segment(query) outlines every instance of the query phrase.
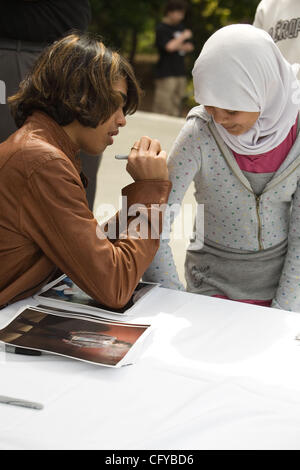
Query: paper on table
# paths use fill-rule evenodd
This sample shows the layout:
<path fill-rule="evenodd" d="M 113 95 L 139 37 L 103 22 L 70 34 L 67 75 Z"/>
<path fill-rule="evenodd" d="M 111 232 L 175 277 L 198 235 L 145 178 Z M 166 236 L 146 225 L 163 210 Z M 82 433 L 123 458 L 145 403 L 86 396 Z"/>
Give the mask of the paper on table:
<path fill-rule="evenodd" d="M 16 314 L 15 318 L 0 331 L 0 340 L 10 345 L 48 352 L 108 367 L 118 367 L 134 362 L 133 350 L 137 352 L 134 344 L 141 341 L 149 331 L 151 325 L 139 324 L 140 325 L 116 322 L 86 319 L 82 316 L 75 316 L 58 315 L 45 309 L 40 310 L 36 307 L 25 306 Z M 129 351 L 131 355 L 130 363 L 127 359 Z"/>
<path fill-rule="evenodd" d="M 126 315 L 131 315 L 141 303 L 155 288 L 159 287 L 158 283 L 141 282 L 137 285 L 130 299 L 124 307 L 116 309 L 107 307 L 107 306 L 101 304 L 83 291 L 69 278 L 67 276 L 63 275 L 56 280 L 43 287 L 39 293 L 33 297 L 41 303 L 68 309 L 74 311 L 79 311 L 83 314 L 84 312 L 94 316 L 113 318 L 118 316 L 120 319 Z"/>

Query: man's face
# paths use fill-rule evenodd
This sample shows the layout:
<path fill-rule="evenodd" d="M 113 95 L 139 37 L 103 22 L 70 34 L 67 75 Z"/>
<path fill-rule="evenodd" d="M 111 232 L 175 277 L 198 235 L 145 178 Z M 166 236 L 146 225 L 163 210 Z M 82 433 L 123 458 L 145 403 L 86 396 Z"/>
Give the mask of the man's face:
<path fill-rule="evenodd" d="M 106 148 L 106 147 L 113 144 L 113 139 L 119 132 L 118 128 L 126 125 L 126 121 L 123 109 L 125 105 L 127 96 L 127 83 L 125 79 L 121 79 L 113 85 L 114 90 L 120 93 L 122 97 L 122 102 L 120 106 L 110 117 L 107 121 L 101 124 L 101 123 L 95 128 L 80 126 L 80 129 L 78 137 L 78 142 L 81 149 L 89 155 L 100 155 Z"/>
<path fill-rule="evenodd" d="M 257 120 L 260 114 L 259 112 L 255 112 L 235 111 L 227 110 L 211 106 L 205 106 L 206 111 L 212 116 L 215 122 L 223 126 L 227 131 L 229 133 L 237 136 L 245 133 L 251 129 Z"/>
<path fill-rule="evenodd" d="M 183 10 L 176 10 L 168 12 L 168 15 L 167 15 L 173 25 L 176 25 L 182 22 L 185 16 L 185 11 Z"/>

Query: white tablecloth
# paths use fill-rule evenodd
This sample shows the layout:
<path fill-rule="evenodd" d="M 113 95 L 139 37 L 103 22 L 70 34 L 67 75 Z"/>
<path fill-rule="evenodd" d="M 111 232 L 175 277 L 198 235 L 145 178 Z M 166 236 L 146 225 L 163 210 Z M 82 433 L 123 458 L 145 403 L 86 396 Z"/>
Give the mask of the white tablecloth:
<path fill-rule="evenodd" d="M 153 295 L 145 299 L 132 322 L 153 322 L 154 327 L 138 363 L 119 369 L 111 369 L 52 355 L 33 357 L 0 353 L 0 394 L 16 396 L 42 402 L 46 406 L 40 411 L 0 404 L 0 449 L 274 449 L 300 449 L 300 342 L 293 339 L 300 330 L 300 314 L 163 289 L 158 289 Z M 0 312 L 0 329 L 13 315 L 21 302 Z"/>

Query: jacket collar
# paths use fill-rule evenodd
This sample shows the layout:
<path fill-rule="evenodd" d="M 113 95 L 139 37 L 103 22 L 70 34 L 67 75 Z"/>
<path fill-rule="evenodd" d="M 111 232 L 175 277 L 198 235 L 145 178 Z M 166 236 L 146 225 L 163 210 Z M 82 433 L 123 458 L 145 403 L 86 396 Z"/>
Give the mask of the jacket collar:
<path fill-rule="evenodd" d="M 72 162 L 76 168 L 79 173 L 81 172 L 81 164 L 78 153 L 80 149 L 78 145 L 73 142 L 68 135 L 60 125 L 52 118 L 45 113 L 41 111 L 36 111 L 26 119 L 26 125 L 28 124 L 33 130 L 38 131 L 51 143 L 52 143 L 64 153 Z"/>

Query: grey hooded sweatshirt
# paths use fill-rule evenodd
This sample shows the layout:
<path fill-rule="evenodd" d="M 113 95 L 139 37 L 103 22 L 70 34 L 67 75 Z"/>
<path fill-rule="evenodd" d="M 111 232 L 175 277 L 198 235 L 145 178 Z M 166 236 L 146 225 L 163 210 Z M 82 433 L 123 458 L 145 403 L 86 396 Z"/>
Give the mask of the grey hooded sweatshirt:
<path fill-rule="evenodd" d="M 204 226 L 194 225 L 195 230 L 188 247 L 185 268 L 188 291 L 208 295 L 224 295 L 231 299 L 272 300 L 272 306 L 286 310 L 300 312 L 300 141 L 299 128 L 295 143 L 276 173 L 256 174 L 243 172 L 238 165 L 231 151 L 221 138 L 210 116 L 201 105 L 191 110 L 184 125 L 173 146 L 168 161 L 169 173 L 173 187 L 168 201 L 169 205 L 181 204 L 186 191 L 193 180 L 195 187 L 195 196 L 199 214 L 204 209 Z M 169 233 L 170 220 L 165 216 L 165 224 L 160 247 L 151 265 L 145 274 L 145 279 L 161 283 L 165 288 L 185 289 L 179 280 L 172 253 L 169 244 Z M 173 211 L 169 215 L 173 222 Z"/>

